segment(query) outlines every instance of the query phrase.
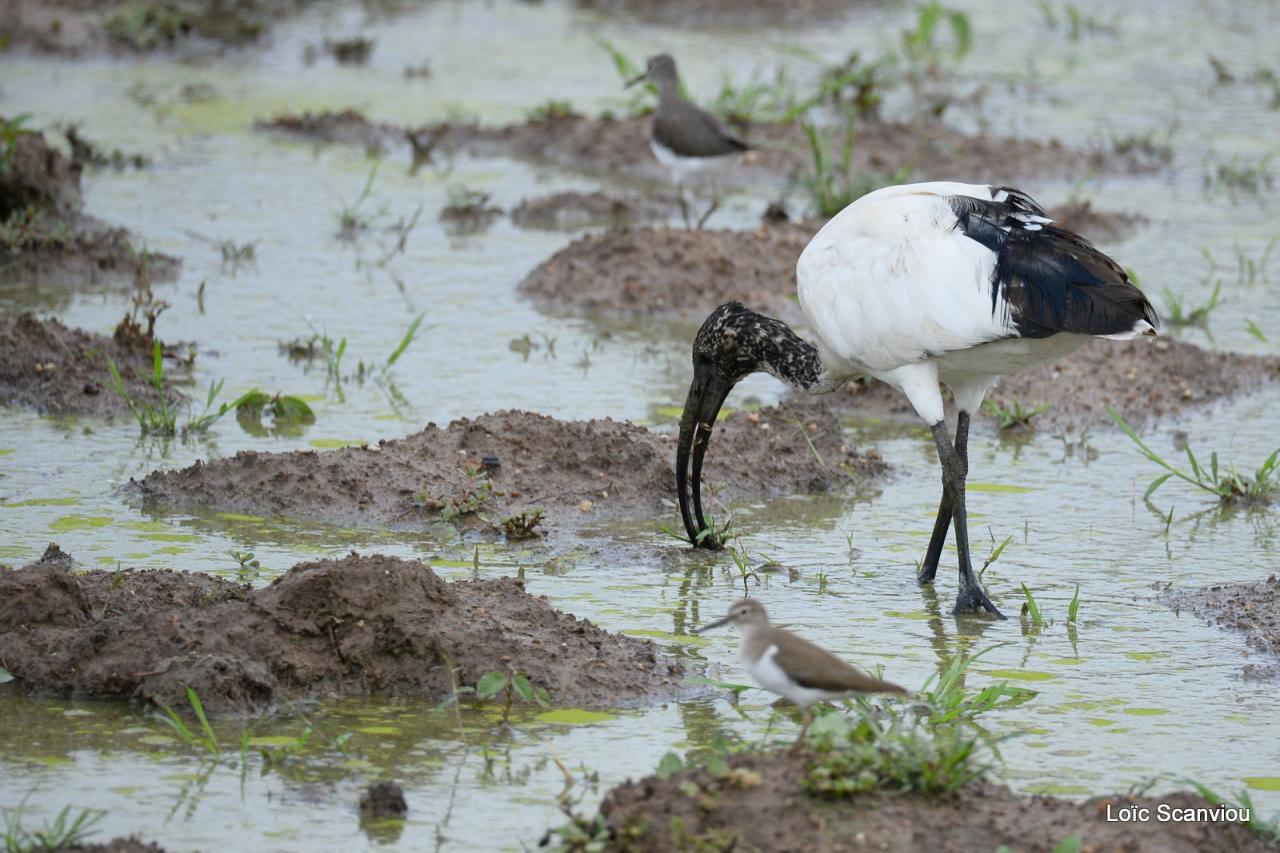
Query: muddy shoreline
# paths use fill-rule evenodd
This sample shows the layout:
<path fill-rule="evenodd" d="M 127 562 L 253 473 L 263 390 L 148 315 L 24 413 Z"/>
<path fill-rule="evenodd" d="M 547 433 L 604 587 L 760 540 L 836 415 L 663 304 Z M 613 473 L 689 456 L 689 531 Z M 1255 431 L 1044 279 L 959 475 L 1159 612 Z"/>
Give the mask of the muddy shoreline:
<path fill-rule="evenodd" d="M 172 51 L 191 56 L 225 52 L 229 48 L 258 42 L 279 18 L 295 13 L 309 5 L 308 0 L 237 0 L 231 4 L 220 0 L 185 0 L 181 3 L 162 2 L 144 3 L 133 0 L 105 0 L 89 3 L 72 0 L 1 0 L 0 7 L 0 33 L 11 47 L 33 53 L 76 58 L 105 53 L 125 55 Z"/>
<path fill-rule="evenodd" d="M 35 281 L 40 289 L 71 288 L 121 278 L 129 282 L 145 275 L 148 281 L 168 281 L 176 277 L 181 262 L 169 256 L 140 249 L 125 229 L 108 225 L 83 213 L 81 180 L 84 164 L 65 156 L 60 150 L 49 145 L 43 133 L 23 129 L 15 134 L 11 147 L 3 151 L 0 178 L 0 283 Z"/>
<path fill-rule="evenodd" d="M 1248 648 L 1260 658 L 1243 666 L 1242 673 L 1245 678 L 1260 680 L 1280 679 L 1280 577 L 1273 573 L 1264 580 L 1226 584 L 1216 584 L 1195 590 L 1175 592 L 1165 597 L 1166 602 L 1178 611 L 1187 609 L 1196 617 L 1225 630 L 1244 635 Z"/>
<path fill-rule="evenodd" d="M 124 487 L 125 496 L 170 509 L 211 508 L 258 515 L 279 515 L 345 525 L 419 529 L 447 521 L 465 529 L 505 531 L 504 520 L 540 509 L 546 514 L 537 531 L 570 531 L 595 521 L 660 515 L 673 522 L 675 436 L 625 422 L 601 420 L 567 422 L 528 412 L 504 411 L 454 421 L 442 428 L 433 423 L 421 432 L 365 448 L 283 453 L 245 453 L 175 471 L 156 471 Z M 862 455 L 848 445 L 834 415 L 782 406 L 731 415 L 716 428 L 716 452 L 708 455 L 704 487 L 719 500 L 732 501 L 786 494 L 849 490 L 870 486 L 888 470 L 877 454 Z"/>
<path fill-rule="evenodd" d="M 40 560 L 21 569 L 0 569 L 0 661 L 16 679 L 8 688 L 39 696 L 127 700 L 185 710 L 187 685 L 194 687 L 210 714 L 262 714 L 298 699 L 372 695 L 421 696 L 438 701 L 452 695 L 450 669 L 458 685 L 473 685 L 487 671 L 525 672 L 533 684 L 547 689 L 554 704 L 595 707 L 650 704 L 686 694 L 684 665 L 659 653 L 653 643 L 607 632 L 591 623 L 553 609 L 544 597 L 530 595 L 515 578 L 444 582 L 425 564 L 376 554 L 298 564 L 267 586 L 255 589 L 199 572 L 75 570 L 73 559 L 52 544 Z"/>
<path fill-rule="evenodd" d="M 1160 804 L 1179 809 L 1209 807 L 1205 799 L 1185 791 L 1158 796 L 1096 797 L 1085 802 L 1016 794 L 1001 784 L 975 782 L 954 794 L 937 797 L 869 793 L 842 800 L 821 800 L 804 793 L 800 783 L 812 753 L 760 752 L 729 756 L 727 773 L 715 778 L 704 769 L 679 771 L 665 780 L 652 776 L 614 788 L 606 795 L 599 812 L 611 836 L 604 849 L 662 851 L 706 849 L 942 851 L 994 850 L 1002 845 L 1029 853 L 1051 853 L 1062 839 L 1078 835 L 1082 850 L 1123 850 L 1135 853 L 1200 853 L 1205 850 L 1274 851 L 1276 846 L 1242 824 L 1207 821 L 1161 822 L 1155 819 Z M 1150 809 L 1150 820 L 1107 822 L 1107 808 L 1117 811 L 1127 804 Z"/>
<path fill-rule="evenodd" d="M 149 381 L 153 371 L 153 356 L 149 349 L 136 344 L 66 326 L 56 319 L 43 320 L 30 313 L 18 314 L 0 308 L 0 404 L 30 408 L 42 414 L 129 417 L 129 405 L 112 389 L 107 359 L 114 361 L 128 394 L 136 401 L 156 401 L 157 393 Z M 182 399 L 178 392 L 168 388 L 168 402 L 175 403 Z"/>
<path fill-rule="evenodd" d="M 648 146 L 649 117 L 552 116 L 497 126 L 468 123 L 436 123 L 414 128 L 370 120 L 354 109 L 314 113 L 282 114 L 255 122 L 256 129 L 295 140 L 323 144 L 358 145 L 369 149 L 408 148 L 415 163 L 427 160 L 435 153 L 464 151 L 474 156 L 507 156 L 568 168 L 576 171 L 667 183 L 669 173 L 655 160 Z M 912 181 L 946 179 L 965 174 L 980 175 L 993 184 L 1013 184 L 1050 177 L 1069 178 L 1091 173 L 1130 174 L 1154 171 L 1165 166 L 1133 153 L 1122 154 L 1105 148 L 1075 149 L 1055 140 L 1045 141 L 980 134 L 969 135 L 939 123 L 919 124 L 869 117 L 860 123 L 851 166 L 855 174 L 891 175 L 910 163 Z M 726 184 L 749 186 L 785 181 L 812 164 L 807 139 L 799 123 L 755 123 L 746 133 L 755 150 L 749 151 L 723 179 Z"/>

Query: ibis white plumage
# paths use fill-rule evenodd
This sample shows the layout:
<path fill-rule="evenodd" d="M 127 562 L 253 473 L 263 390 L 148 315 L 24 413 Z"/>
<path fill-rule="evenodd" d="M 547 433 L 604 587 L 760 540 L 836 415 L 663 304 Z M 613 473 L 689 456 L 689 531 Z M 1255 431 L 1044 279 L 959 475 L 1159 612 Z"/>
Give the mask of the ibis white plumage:
<path fill-rule="evenodd" d="M 917 580 L 932 582 L 949 528 L 954 524 L 961 584 L 954 612 L 998 611 L 973 574 L 967 532 L 965 489 L 969 419 L 997 378 L 1068 355 L 1091 337 L 1122 339 L 1155 334 L 1159 322 L 1151 305 L 1118 264 L 1083 238 L 1054 224 L 1032 197 L 1014 188 L 946 182 L 885 187 L 857 200 L 828 222 L 807 245 L 796 264 L 799 301 L 818 342 L 811 345 L 782 323 L 730 302 L 718 308 L 704 321 L 693 346 L 694 376 L 682 419 L 676 464 L 678 497 L 686 530 L 695 545 L 720 547 L 707 530 L 701 507 L 700 473 L 717 412 L 735 383 L 751 373 L 765 371 L 794 387 L 813 393 L 832 391 L 857 377 L 873 377 L 900 389 L 932 431 L 942 467 L 943 492 L 933 533 Z M 946 426 L 941 384 L 950 388 L 958 413 L 954 440 Z"/>

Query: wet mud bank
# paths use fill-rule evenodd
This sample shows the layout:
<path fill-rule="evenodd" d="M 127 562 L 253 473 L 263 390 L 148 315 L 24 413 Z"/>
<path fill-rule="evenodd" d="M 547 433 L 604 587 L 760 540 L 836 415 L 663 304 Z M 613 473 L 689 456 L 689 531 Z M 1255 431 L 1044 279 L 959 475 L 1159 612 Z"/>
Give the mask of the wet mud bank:
<path fill-rule="evenodd" d="M 1280 577 L 1272 574 L 1262 581 L 1212 585 L 1198 590 L 1176 592 L 1166 597 L 1166 602 L 1179 611 L 1185 609 L 1210 623 L 1227 630 L 1243 634 L 1250 650 L 1258 655 L 1259 660 L 1243 666 L 1243 676 L 1252 679 L 1280 679 Z"/>
<path fill-rule="evenodd" d="M 771 752 L 731 756 L 729 773 L 717 778 L 703 770 L 681 771 L 664 780 L 653 777 L 621 785 L 607 794 L 599 810 L 611 837 L 606 849 L 660 851 L 707 849 L 940 851 L 993 850 L 1004 845 L 1019 851 L 1050 853 L 1065 837 L 1079 836 L 1081 850 L 1123 850 L 1135 853 L 1196 853 L 1207 850 L 1275 851 L 1275 846 L 1242 824 L 1208 820 L 1158 821 L 1159 807 L 1182 810 L 1211 807 L 1203 798 L 1183 791 L 1162 796 L 1112 797 L 1076 802 L 1044 796 L 1024 796 L 988 782 L 973 783 L 957 793 L 932 799 L 916 795 L 863 794 L 846 800 L 821 800 L 803 793 L 802 782 L 810 755 Z M 1114 814 L 1127 805 L 1150 809 L 1148 820 L 1107 822 L 1108 807 Z"/>
<path fill-rule="evenodd" d="M 41 696 L 125 700 L 186 709 L 186 686 L 194 687 L 210 714 L 266 713 L 294 699 L 369 695 L 422 696 L 439 701 L 451 695 L 450 667 L 459 685 L 473 685 L 486 671 L 522 671 L 557 704 L 595 707 L 645 704 L 685 694 L 683 665 L 660 654 L 651 642 L 608 633 L 590 622 L 556 610 L 513 579 L 444 582 L 426 564 L 378 555 L 357 555 L 296 565 L 270 585 L 256 590 L 199 572 L 75 570 L 72 559 L 52 544 L 40 560 L 21 569 L 0 569 L 0 661 L 16 679 L 4 688 Z"/>
<path fill-rule="evenodd" d="M 184 0 L 104 0 L 95 3 L 82 0 L 3 0 L 0 4 L 0 37 L 5 37 L 13 47 L 31 52 L 74 57 L 106 52 L 119 53 L 142 53 L 178 49 L 191 54 L 215 52 L 258 40 L 280 16 L 295 12 L 308 5 L 307 0 Z"/>
<path fill-rule="evenodd" d="M 107 358 L 115 363 L 127 391 L 133 399 L 148 401 L 156 399 L 156 392 L 148 380 L 154 370 L 151 350 L 136 344 L 66 326 L 55 319 L 42 320 L 30 313 L 15 313 L 0 308 L 0 404 L 31 408 L 42 414 L 62 415 L 129 416 L 129 405 L 112 389 Z M 181 399 L 175 391 L 169 390 L 169 402 Z"/>
<path fill-rule="evenodd" d="M 375 446 L 319 452 L 245 453 L 176 471 L 158 471 L 126 485 L 125 494 L 152 506 L 176 509 L 211 507 L 222 511 L 282 516 L 340 524 L 418 529 L 443 522 L 519 537 L 528 533 L 569 531 L 599 520 L 674 514 L 667 503 L 675 499 L 675 436 L 625 422 L 599 420 L 566 422 L 530 412 L 504 411 L 429 427 L 403 439 L 381 441 Z M 733 414 L 718 426 L 704 476 L 707 491 L 721 501 L 854 489 L 850 471 L 864 487 L 887 471 L 878 454 L 862 455 L 849 446 L 834 415 L 783 406 Z M 535 532 L 522 528 L 537 509 L 546 513 Z"/>
<path fill-rule="evenodd" d="M 22 130 L 7 144 L 0 146 L 0 160 L 6 168 L 0 169 L 0 282 L 34 280 L 43 285 L 92 283 L 103 277 L 146 277 L 150 280 L 169 280 L 177 275 L 179 260 L 162 254 L 144 252 L 132 244 L 130 234 L 122 228 L 108 226 L 82 212 L 81 177 L 84 165 L 49 145 L 43 133 Z"/>
<path fill-rule="evenodd" d="M 565 191 L 523 200 L 511 213 L 512 222 L 522 228 L 540 230 L 579 230 L 591 227 L 619 228 L 663 221 L 678 211 L 678 205 L 654 199 L 613 195 L 598 191 L 590 192 Z"/>
<path fill-rule="evenodd" d="M 1014 436 L 1032 431 L 1053 432 L 1116 428 L 1108 409 L 1113 409 L 1135 428 L 1161 419 L 1172 419 L 1280 383 L 1280 358 L 1209 350 L 1172 338 L 1126 341 L 1094 340 L 1060 361 L 1006 377 L 990 391 L 985 399 L 1005 408 L 1049 406 L 1034 417 L 1028 427 L 1003 431 Z M 809 398 L 808 405 L 818 408 L 830 407 L 839 415 L 888 417 L 914 423 L 920 422 L 904 396 L 890 387 L 874 381 L 865 386 L 856 386 L 848 393 Z M 986 409 L 974 420 L 994 427 L 998 420 Z"/>
<path fill-rule="evenodd" d="M 681 321 L 673 333 L 692 338 L 694 328 L 717 306 L 732 299 L 803 329 L 805 321 L 795 296 L 795 261 L 818 225 L 808 222 L 762 227 L 753 231 L 693 231 L 670 229 L 615 230 L 579 238 L 530 271 L 517 288 L 545 312 L 609 318 L 651 317 Z M 1171 417 L 1280 382 L 1279 358 L 1209 350 L 1166 336 L 1153 341 L 1091 341 L 1066 359 L 1005 378 L 987 397 L 1003 407 L 1049 405 L 1032 423 L 1041 430 L 1113 426 L 1108 406 L 1134 424 Z M 903 396 L 878 382 L 843 393 L 795 400 L 795 406 L 809 413 L 900 418 L 914 422 L 914 414 Z M 1067 222 L 1087 214 L 1097 220 L 1098 211 L 1063 208 L 1049 212 Z"/>
<path fill-rule="evenodd" d="M 823 23 L 838 23 L 855 9 L 878 5 L 871 0 L 726 0 L 681 0 L 675 3 L 668 0 L 576 0 L 576 5 L 588 9 L 631 17 L 650 23 L 669 26 L 718 28 L 723 27 L 738 28 L 760 26 L 812 26 Z"/>
<path fill-rule="evenodd" d="M 413 128 L 372 121 L 353 109 L 333 112 L 285 114 L 257 121 L 255 128 L 302 141 L 359 145 L 369 148 L 407 146 L 416 162 L 422 162 L 438 151 L 464 151 L 472 155 L 515 157 L 592 173 L 668 182 L 670 176 L 649 151 L 649 117 L 614 117 L 552 116 L 495 127 L 469 123 L 442 123 Z M 969 134 L 935 123 L 922 125 L 869 117 L 859 124 L 851 166 L 853 173 L 890 175 L 911 163 L 913 180 L 953 179 L 956 175 L 980 175 L 996 185 L 1051 177 L 1070 178 L 1092 173 L 1130 174 L 1164 168 L 1137 154 L 1120 154 L 1107 148 L 1076 149 L 1059 142 Z M 781 182 L 812 166 L 808 140 L 800 123 L 756 123 L 744 131 L 747 141 L 754 146 L 721 179 L 721 184 L 749 186 Z"/>

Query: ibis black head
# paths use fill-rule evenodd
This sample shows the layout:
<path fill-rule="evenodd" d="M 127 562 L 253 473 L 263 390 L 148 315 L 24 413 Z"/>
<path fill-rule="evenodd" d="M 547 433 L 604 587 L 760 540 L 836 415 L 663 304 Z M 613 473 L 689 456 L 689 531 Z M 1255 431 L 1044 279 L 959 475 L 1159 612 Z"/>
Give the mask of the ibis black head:
<path fill-rule="evenodd" d="M 802 340 L 784 323 L 749 310 L 738 302 L 729 302 L 715 309 L 704 322 L 695 339 L 693 347 L 693 377 L 681 420 L 676 463 L 678 501 L 686 531 L 693 545 L 718 550 L 723 546 L 709 530 L 702 511 L 700 488 L 701 472 L 711 433 L 722 405 L 733 387 L 747 375 L 765 370 L 786 382 L 804 388 L 812 387 L 818 380 L 821 368 L 815 348 Z M 692 478 L 692 513 L 690 509 L 688 482 Z"/>
<path fill-rule="evenodd" d="M 646 80 L 658 86 L 661 91 L 671 87 L 673 91 L 678 90 L 679 79 L 674 59 L 669 54 L 661 54 L 648 58 L 644 72 L 627 81 L 625 86 L 629 87 Z"/>

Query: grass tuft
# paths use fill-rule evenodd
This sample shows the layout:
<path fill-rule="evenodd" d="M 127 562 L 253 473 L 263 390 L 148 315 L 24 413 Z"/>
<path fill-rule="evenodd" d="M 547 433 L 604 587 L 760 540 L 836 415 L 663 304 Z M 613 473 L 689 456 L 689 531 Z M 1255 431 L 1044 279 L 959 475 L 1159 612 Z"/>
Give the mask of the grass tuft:
<path fill-rule="evenodd" d="M 1237 503 L 1249 506 L 1266 505 L 1280 496 L 1280 447 L 1270 454 L 1252 475 L 1240 473 L 1233 465 L 1229 468 L 1220 467 L 1217 451 L 1212 452 L 1208 466 L 1202 465 L 1189 444 L 1185 447 L 1189 470 L 1176 467 L 1146 445 L 1131 426 L 1115 411 L 1109 407 L 1108 411 L 1122 431 L 1136 444 L 1143 455 L 1167 471 L 1150 482 L 1142 498 L 1148 499 L 1171 478 L 1177 478 L 1215 496 L 1223 505 Z"/>

